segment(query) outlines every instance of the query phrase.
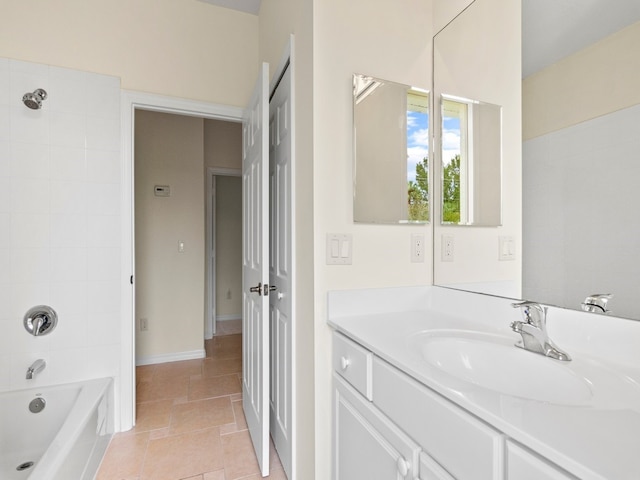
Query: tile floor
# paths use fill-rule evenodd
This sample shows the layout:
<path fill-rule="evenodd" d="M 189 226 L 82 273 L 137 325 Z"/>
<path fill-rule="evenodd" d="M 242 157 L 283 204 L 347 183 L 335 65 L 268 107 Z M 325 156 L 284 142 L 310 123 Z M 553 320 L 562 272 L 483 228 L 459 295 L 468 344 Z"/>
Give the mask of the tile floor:
<path fill-rule="evenodd" d="M 248 432 L 241 401 L 241 333 L 214 337 L 206 343 L 207 358 L 137 367 L 137 425 L 130 431 L 117 434 L 113 437 L 97 476 L 98 480 L 260 480 L 261 476 Z M 287 480 L 272 444 L 271 451 L 271 474 L 268 478 L 274 480 Z"/>

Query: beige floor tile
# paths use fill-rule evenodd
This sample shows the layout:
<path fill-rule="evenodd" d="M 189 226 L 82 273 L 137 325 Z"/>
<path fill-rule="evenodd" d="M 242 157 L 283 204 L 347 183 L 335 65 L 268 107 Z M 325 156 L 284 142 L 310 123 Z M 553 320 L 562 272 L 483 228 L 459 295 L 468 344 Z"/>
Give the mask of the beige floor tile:
<path fill-rule="evenodd" d="M 202 363 L 204 359 L 197 359 L 193 360 L 190 360 L 157 364 L 153 377 L 153 381 L 161 381 L 167 379 L 174 379 L 178 377 L 184 377 L 188 378 L 194 375 L 198 375 L 202 373 Z"/>
<path fill-rule="evenodd" d="M 240 480 L 262 480 L 265 478 L 271 480 L 287 480 L 286 474 L 283 469 L 278 467 L 279 468 L 270 468 L 270 474 L 266 477 L 262 477 L 261 474 L 256 474 L 244 477 Z M 206 476 L 205 479 L 206 480 Z"/>
<path fill-rule="evenodd" d="M 227 435 L 221 437 L 223 446 L 224 456 L 224 464 L 226 480 L 236 480 L 254 474 L 260 474 L 259 467 L 248 431 L 244 431 Z"/>
<path fill-rule="evenodd" d="M 169 425 L 171 410 L 174 404 L 174 400 L 170 399 L 163 400 L 136 404 L 136 420 L 135 431 L 140 432 L 158 429 L 168 427 Z"/>
<path fill-rule="evenodd" d="M 242 372 L 242 360 L 241 356 L 236 358 L 207 358 L 203 360 L 203 377 L 210 377 Z"/>
<path fill-rule="evenodd" d="M 228 335 L 233 334 L 238 334 L 242 332 L 242 319 L 235 319 L 237 320 L 218 321 L 216 324 L 216 336 Z"/>
<path fill-rule="evenodd" d="M 156 365 L 144 365 L 136 367 L 136 382 L 147 382 L 152 381 Z"/>
<path fill-rule="evenodd" d="M 232 374 L 230 375 L 226 375 L 195 380 L 191 380 L 189 387 L 189 401 L 228 395 L 241 392 L 241 384 L 236 374 Z"/>
<path fill-rule="evenodd" d="M 149 439 L 149 433 L 142 433 L 133 435 L 114 436 L 111 441 L 101 465 L 96 480 L 112 480 L 137 479 L 141 472 Z"/>
<path fill-rule="evenodd" d="M 225 474 L 225 470 L 217 470 L 219 471 L 205 473 L 203 476 L 203 480 L 226 480 Z"/>
<path fill-rule="evenodd" d="M 248 428 L 241 401 L 239 402 L 232 402 L 232 406 L 235 416 L 235 420 L 238 430 L 245 430 Z"/>
<path fill-rule="evenodd" d="M 174 399 L 188 395 L 189 385 L 189 378 L 170 378 L 163 381 L 143 382 L 138 384 L 136 390 L 136 398 L 139 403 L 141 403 L 166 399 Z"/>
<path fill-rule="evenodd" d="M 195 475 L 197 476 L 193 476 L 180 480 L 203 480 L 203 475 Z"/>
<path fill-rule="evenodd" d="M 173 406 L 171 412 L 170 435 L 205 429 L 227 424 L 234 422 L 234 412 L 229 397 L 217 397 L 219 398 L 208 399 L 190 402 Z"/>
<path fill-rule="evenodd" d="M 208 472 L 219 470 L 224 467 L 223 452 L 218 428 L 214 428 L 190 433 L 186 435 L 173 435 L 163 438 L 149 441 L 149 443 L 141 477 L 141 480 L 173 480 L 186 478 Z"/>
<path fill-rule="evenodd" d="M 242 335 L 228 335 L 226 336 L 214 337 L 211 341 L 210 350 L 207 354 L 208 358 L 224 359 L 227 358 L 242 358 Z"/>

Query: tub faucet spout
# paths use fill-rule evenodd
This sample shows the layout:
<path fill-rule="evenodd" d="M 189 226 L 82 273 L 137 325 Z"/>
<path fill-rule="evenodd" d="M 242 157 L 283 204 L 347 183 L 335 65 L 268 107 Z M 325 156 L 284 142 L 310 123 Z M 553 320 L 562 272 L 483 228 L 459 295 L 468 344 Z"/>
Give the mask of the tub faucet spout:
<path fill-rule="evenodd" d="M 26 379 L 29 379 L 28 380 L 32 379 L 35 374 L 37 374 L 43 370 L 46 366 L 46 362 L 42 359 L 37 359 L 28 369 L 26 375 Z"/>

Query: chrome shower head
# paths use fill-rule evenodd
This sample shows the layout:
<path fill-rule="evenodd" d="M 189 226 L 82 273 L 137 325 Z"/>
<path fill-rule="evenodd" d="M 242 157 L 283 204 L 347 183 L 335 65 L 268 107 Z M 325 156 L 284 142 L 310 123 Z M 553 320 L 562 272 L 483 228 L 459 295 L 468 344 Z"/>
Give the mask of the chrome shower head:
<path fill-rule="evenodd" d="M 42 101 L 47 98 L 47 92 L 43 89 L 36 89 L 34 92 L 25 94 L 22 99 L 23 103 L 29 108 L 35 110 L 39 110 L 42 106 Z"/>

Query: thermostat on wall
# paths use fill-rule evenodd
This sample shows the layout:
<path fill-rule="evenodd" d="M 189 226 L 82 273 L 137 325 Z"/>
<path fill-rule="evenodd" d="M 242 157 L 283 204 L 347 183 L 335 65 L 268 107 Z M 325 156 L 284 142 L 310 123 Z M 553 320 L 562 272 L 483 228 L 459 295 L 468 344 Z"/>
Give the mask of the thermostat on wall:
<path fill-rule="evenodd" d="M 170 186 L 168 185 L 155 185 L 154 188 L 154 192 L 155 196 L 165 197 L 169 197 L 170 195 Z"/>

